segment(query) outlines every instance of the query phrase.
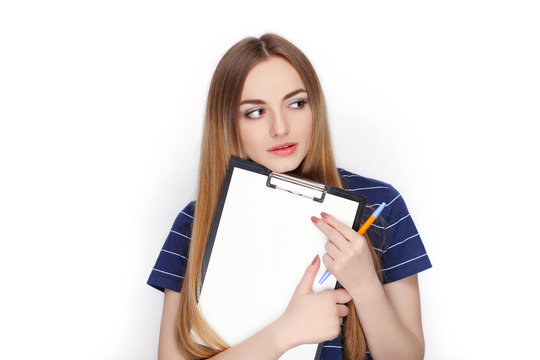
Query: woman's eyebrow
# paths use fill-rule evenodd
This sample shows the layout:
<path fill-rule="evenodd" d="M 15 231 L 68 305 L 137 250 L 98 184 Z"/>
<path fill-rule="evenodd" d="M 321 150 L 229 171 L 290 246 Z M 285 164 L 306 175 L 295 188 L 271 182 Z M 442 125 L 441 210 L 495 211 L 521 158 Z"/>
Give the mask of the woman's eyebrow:
<path fill-rule="evenodd" d="M 248 104 L 265 104 L 265 101 L 258 99 L 245 99 L 247 100 L 243 100 L 239 105 Z M 283 97 L 283 100 L 287 99 L 299 93 L 303 92 L 307 92 L 305 89 L 301 88 L 299 88 L 287 94 Z"/>
<path fill-rule="evenodd" d="M 244 100 L 239 104 L 240 106 L 244 104 L 264 104 L 266 103 L 262 100 L 258 99 L 246 99 L 248 100 Z"/>
<path fill-rule="evenodd" d="M 287 99 L 299 93 L 304 92 L 308 92 L 305 89 L 301 88 L 298 89 L 293 91 L 284 96 L 283 100 Z"/>

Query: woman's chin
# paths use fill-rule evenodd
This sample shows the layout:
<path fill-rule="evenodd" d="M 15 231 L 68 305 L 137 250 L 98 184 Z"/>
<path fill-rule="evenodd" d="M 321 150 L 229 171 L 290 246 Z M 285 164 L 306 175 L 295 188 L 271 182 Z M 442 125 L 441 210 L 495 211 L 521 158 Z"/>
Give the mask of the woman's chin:
<path fill-rule="evenodd" d="M 283 173 L 292 172 L 297 169 L 300 163 L 300 162 L 296 161 L 292 161 L 283 159 L 283 160 L 270 161 L 262 163 L 260 164 L 271 170 L 274 172 Z"/>

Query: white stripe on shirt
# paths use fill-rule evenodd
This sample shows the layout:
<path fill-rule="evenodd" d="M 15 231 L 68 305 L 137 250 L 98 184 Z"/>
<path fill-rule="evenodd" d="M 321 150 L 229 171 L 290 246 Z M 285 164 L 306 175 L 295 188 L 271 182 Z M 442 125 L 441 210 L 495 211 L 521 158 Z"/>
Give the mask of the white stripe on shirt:
<path fill-rule="evenodd" d="M 184 277 L 171 273 L 167 272 L 154 268 L 153 270 L 163 273 L 177 277 L 178 277 L 183 279 Z"/>
<path fill-rule="evenodd" d="M 407 214 L 407 215 L 403 217 L 394 223 L 388 226 L 384 227 L 385 226 L 380 226 L 372 224 L 371 226 L 373 226 L 380 229 L 388 229 L 392 227 L 400 222 L 406 218 L 410 216 L 410 214 Z"/>
<path fill-rule="evenodd" d="M 427 256 L 427 254 L 424 254 L 422 255 L 409 260 L 396 265 L 388 268 L 382 269 L 380 270 L 382 271 L 386 271 L 400 266 L 415 260 L 425 256 Z"/>
<path fill-rule="evenodd" d="M 419 236 L 419 235 L 417 232 L 416 234 L 409 237 L 404 240 L 394 244 L 390 246 L 385 250 L 383 251 L 384 253 L 393 247 L 394 247 L 405 242 L 410 239 L 414 237 Z"/>
<path fill-rule="evenodd" d="M 374 187 L 359 188 L 349 189 L 345 189 L 343 190 L 350 191 L 367 190 L 376 189 L 388 189 L 388 187 L 382 186 L 376 186 Z"/>
<path fill-rule="evenodd" d="M 181 213 L 191 218 L 192 219 L 194 219 L 194 217 L 188 214 L 183 211 L 181 211 Z"/>
<path fill-rule="evenodd" d="M 395 200 L 401 196 L 401 194 L 398 194 L 393 200 L 386 205 L 387 207 L 391 205 Z"/>
<path fill-rule="evenodd" d="M 186 238 L 191 240 L 191 238 L 185 235 L 180 233 L 173 230 L 170 230 L 170 232 L 172 232 L 176 234 L 180 235 Z"/>
<path fill-rule="evenodd" d="M 395 200 L 401 196 L 401 194 L 397 194 L 399 195 L 397 196 L 391 201 L 387 204 L 386 203 L 386 207 L 390 206 Z M 381 205 L 380 203 L 373 203 L 375 204 L 367 205 L 369 207 L 375 207 Z"/>
<path fill-rule="evenodd" d="M 328 345 L 324 345 L 323 348 L 336 348 L 341 349 L 342 347 L 343 346 Z M 366 350 L 366 354 L 369 354 L 369 352 L 370 351 Z"/>
<path fill-rule="evenodd" d="M 172 252 L 164 249 L 160 250 L 177 256 L 178 256 L 183 258 L 187 260 L 187 257 L 181 255 L 177 253 Z"/>

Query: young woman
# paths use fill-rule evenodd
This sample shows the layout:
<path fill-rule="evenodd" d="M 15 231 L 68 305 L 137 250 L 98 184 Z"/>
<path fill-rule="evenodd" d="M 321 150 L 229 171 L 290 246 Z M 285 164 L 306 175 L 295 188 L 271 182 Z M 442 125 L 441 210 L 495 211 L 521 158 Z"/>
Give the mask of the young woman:
<path fill-rule="evenodd" d="M 159 359 L 277 359 L 287 350 L 300 344 L 325 342 L 321 359 L 422 359 L 424 351 L 417 273 L 431 266 L 421 240 L 401 196 L 391 185 L 336 168 L 331 148 L 324 97 L 315 71 L 303 53 L 288 41 L 274 34 L 266 34 L 258 38 L 246 38 L 236 44 L 223 56 L 214 73 L 208 95 L 201 153 L 197 201 L 187 205 L 177 217 L 147 283 L 165 293 L 159 348 Z M 361 236 L 329 214 L 311 217 L 313 222 L 329 239 L 323 259 L 317 256 L 307 268 L 286 310 L 276 321 L 240 344 L 230 347 L 207 325 L 197 309 L 199 278 L 206 242 L 229 160 L 232 155 L 255 161 L 274 171 L 292 173 L 367 196 L 371 208 L 385 201 L 387 206 L 372 228 L 369 237 Z M 343 289 L 312 293 L 312 283 L 322 262 L 342 285 Z"/>

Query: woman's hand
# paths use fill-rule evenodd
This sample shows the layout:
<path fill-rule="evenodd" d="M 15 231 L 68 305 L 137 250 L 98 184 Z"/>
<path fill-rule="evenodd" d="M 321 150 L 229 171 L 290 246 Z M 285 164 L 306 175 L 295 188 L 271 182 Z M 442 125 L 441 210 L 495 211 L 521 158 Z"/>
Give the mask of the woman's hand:
<path fill-rule="evenodd" d="M 312 221 L 329 239 L 325 245 L 326 252 L 323 256 L 323 263 L 331 274 L 334 275 L 341 285 L 354 297 L 363 293 L 372 286 L 380 284 L 375 269 L 372 256 L 366 238 L 332 216 L 325 213 L 321 213 L 322 220 L 312 216 Z"/>
<path fill-rule="evenodd" d="M 345 289 L 329 290 L 318 293 L 313 293 L 312 288 L 315 277 L 320 266 L 320 259 L 317 255 L 311 265 L 307 268 L 290 301 L 286 310 L 276 322 L 280 327 L 280 331 L 286 345 L 287 349 L 303 344 L 312 344 L 334 339 L 339 336 L 344 316 L 347 316 L 349 311 L 346 305 L 352 298 Z"/>

